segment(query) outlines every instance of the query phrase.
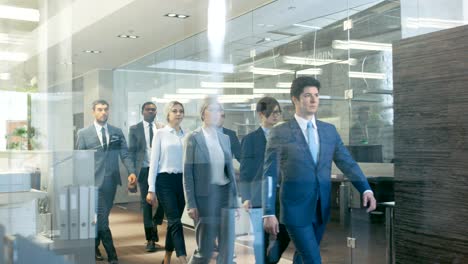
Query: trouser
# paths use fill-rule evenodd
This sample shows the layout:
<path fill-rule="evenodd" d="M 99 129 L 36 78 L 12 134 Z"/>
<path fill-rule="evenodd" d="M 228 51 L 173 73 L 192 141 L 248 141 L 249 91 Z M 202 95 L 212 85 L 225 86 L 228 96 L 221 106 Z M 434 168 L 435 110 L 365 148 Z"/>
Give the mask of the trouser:
<path fill-rule="evenodd" d="M 105 178 L 103 184 L 99 187 L 98 191 L 97 212 L 97 228 L 98 232 L 95 241 L 95 246 L 97 250 L 101 240 L 105 249 L 109 260 L 117 260 L 117 256 L 115 248 L 113 242 L 112 236 L 109 225 L 109 217 L 111 209 L 112 209 L 117 187 L 112 178 L 108 177 L 109 178 Z"/>
<path fill-rule="evenodd" d="M 217 263 L 228 264 L 232 263 L 234 250 L 235 232 L 234 222 L 235 218 L 235 209 L 228 208 L 231 194 L 231 189 L 229 184 L 222 186 L 212 185 L 208 196 L 196 196 L 197 206 L 199 214 L 199 219 L 196 223 L 196 238 L 198 248 L 193 255 L 189 263 L 196 264 L 209 264 L 212 255 L 214 246 L 214 240 L 218 237 L 218 243 L 219 253 Z"/>
<path fill-rule="evenodd" d="M 183 229 L 181 219 L 185 205 L 185 200 L 183 186 L 182 173 L 172 174 L 164 173 L 160 173 L 157 177 L 156 187 L 159 204 L 163 207 L 166 214 L 167 222 L 168 222 L 165 246 L 165 250 L 169 252 L 174 251 L 175 248 L 177 257 L 182 256 L 186 256 L 186 250 Z"/>
<path fill-rule="evenodd" d="M 164 211 L 162 206 L 158 206 L 153 217 L 153 211 L 152 206 L 146 202 L 146 198 L 148 191 L 148 174 L 150 168 L 146 167 L 141 169 L 138 178 L 138 184 L 139 184 L 141 200 L 140 199 L 143 217 L 145 233 L 146 240 L 152 240 L 157 242 L 159 239 L 157 231 L 157 225 L 161 225 L 164 217 Z"/>

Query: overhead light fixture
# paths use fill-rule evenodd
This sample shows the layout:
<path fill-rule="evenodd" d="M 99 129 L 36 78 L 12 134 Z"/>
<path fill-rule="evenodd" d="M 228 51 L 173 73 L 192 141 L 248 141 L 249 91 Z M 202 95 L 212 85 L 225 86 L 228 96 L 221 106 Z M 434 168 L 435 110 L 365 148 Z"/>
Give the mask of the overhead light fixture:
<path fill-rule="evenodd" d="M 152 97 L 151 101 L 157 103 L 168 103 L 172 101 L 177 101 L 184 104 L 190 102 L 190 100 L 188 99 L 182 99 L 168 98 L 170 99 L 160 98 Z"/>
<path fill-rule="evenodd" d="M 8 34 L 4 33 L 0 33 L 0 43 L 2 44 L 19 45 L 23 45 L 24 43 L 24 38 L 19 36 L 19 35 Z"/>
<path fill-rule="evenodd" d="M 362 72 L 358 72 L 350 71 L 347 75 L 351 78 L 356 78 L 373 79 L 384 79 L 386 78 L 386 74 L 384 73 L 378 73 Z"/>
<path fill-rule="evenodd" d="M 168 60 L 155 64 L 147 66 L 150 68 L 180 70 L 192 71 L 216 73 L 234 73 L 234 64 L 227 64 L 208 62 L 195 61 L 185 60 Z"/>
<path fill-rule="evenodd" d="M 201 83 L 200 81 L 200 86 L 204 88 L 249 88 L 254 88 L 254 83 L 252 82 L 206 82 L 202 81 Z"/>
<path fill-rule="evenodd" d="M 121 35 L 119 35 L 116 37 L 130 39 L 135 39 L 139 38 L 139 36 L 133 35 L 119 34 Z"/>
<path fill-rule="evenodd" d="M 302 70 L 296 72 L 297 75 L 321 75 L 323 71 L 322 70 L 321 68 L 311 68 Z"/>
<path fill-rule="evenodd" d="M 433 19 L 431 18 L 411 18 L 411 17 L 406 19 L 406 26 L 409 28 L 429 28 L 446 29 L 468 24 L 468 21 L 458 20 Z"/>
<path fill-rule="evenodd" d="M 290 89 L 254 89 L 253 92 L 255 94 L 288 94 L 290 93 Z"/>
<path fill-rule="evenodd" d="M 23 62 L 27 60 L 28 58 L 28 54 L 19 52 L 0 52 L 0 61 L 6 61 L 19 62 Z"/>
<path fill-rule="evenodd" d="M 246 103 L 250 101 L 250 99 L 236 98 L 232 98 L 234 99 L 218 99 L 218 102 L 222 104 L 227 103 Z"/>
<path fill-rule="evenodd" d="M 333 49 L 342 49 L 347 50 L 351 49 L 362 50 L 385 51 L 392 51 L 392 44 L 382 43 L 373 42 L 359 41 L 351 40 L 347 41 L 341 40 L 333 40 L 332 45 Z"/>
<path fill-rule="evenodd" d="M 189 17 L 189 15 L 181 14 L 172 13 L 168 13 L 164 15 L 167 17 L 176 18 L 185 19 Z"/>
<path fill-rule="evenodd" d="M 297 23 L 295 24 L 293 24 L 293 26 L 305 28 L 318 30 L 322 29 L 321 27 L 308 25 Z"/>
<path fill-rule="evenodd" d="M 203 99 L 207 96 L 203 94 L 164 94 L 163 97 L 165 99 Z"/>
<path fill-rule="evenodd" d="M 12 6 L 0 5 L 0 18 L 7 19 L 18 20 L 35 22 L 39 22 L 40 17 L 40 13 L 37 9 L 21 8 Z"/>
<path fill-rule="evenodd" d="M 277 84 L 276 82 L 276 87 L 281 88 L 291 88 L 292 82 L 278 82 Z"/>
<path fill-rule="evenodd" d="M 102 53 L 102 51 L 96 50 L 85 50 L 82 52 L 93 54 L 97 54 Z"/>
<path fill-rule="evenodd" d="M 249 71 L 255 74 L 264 75 L 275 75 L 288 74 L 292 74 L 295 73 L 291 70 L 280 69 L 268 68 L 260 68 L 252 66 L 250 66 L 249 69 Z"/>
<path fill-rule="evenodd" d="M 282 61 L 287 64 L 302 65 L 321 66 L 333 63 L 344 64 L 355 65 L 356 63 L 356 59 L 351 58 L 347 60 L 329 59 L 316 59 L 308 57 L 285 56 L 284 57 L 283 55 L 282 60 Z"/>
<path fill-rule="evenodd" d="M 11 74 L 9 73 L 0 73 L 0 80 L 10 80 L 11 76 Z"/>
<path fill-rule="evenodd" d="M 192 88 L 194 89 L 186 88 L 181 88 L 176 90 L 176 93 L 181 94 L 218 94 L 221 92 L 217 89 L 208 89 Z"/>

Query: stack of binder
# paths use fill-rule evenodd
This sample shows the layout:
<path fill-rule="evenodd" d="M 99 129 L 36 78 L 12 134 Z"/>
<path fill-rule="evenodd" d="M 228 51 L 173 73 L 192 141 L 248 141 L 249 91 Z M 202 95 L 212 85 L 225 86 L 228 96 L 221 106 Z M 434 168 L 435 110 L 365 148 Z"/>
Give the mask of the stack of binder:
<path fill-rule="evenodd" d="M 97 194 L 97 188 L 93 186 L 67 186 L 60 190 L 58 200 L 58 220 L 60 232 L 60 239 L 65 240 L 90 239 L 96 237 L 96 216 Z"/>

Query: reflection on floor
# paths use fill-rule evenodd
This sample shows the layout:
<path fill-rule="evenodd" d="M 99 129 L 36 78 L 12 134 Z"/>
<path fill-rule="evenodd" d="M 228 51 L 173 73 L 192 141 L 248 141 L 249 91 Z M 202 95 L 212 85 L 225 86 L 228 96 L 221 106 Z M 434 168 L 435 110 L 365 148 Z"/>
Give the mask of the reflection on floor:
<path fill-rule="evenodd" d="M 385 228 L 383 223 L 371 223 L 367 214 L 361 210 L 354 210 L 350 227 L 346 229 L 340 226 L 338 222 L 333 221 L 328 224 L 324 239 L 322 242 L 321 252 L 324 264 L 341 264 L 345 263 L 372 264 L 385 264 Z M 145 244 L 143 225 L 138 203 L 132 203 L 130 204 L 118 205 L 113 208 L 110 219 L 110 225 L 113 233 L 115 246 L 119 257 L 120 263 L 125 264 L 130 264 L 161 263 L 164 256 L 164 250 L 159 251 L 152 253 L 145 252 Z M 241 242 L 238 242 L 235 248 L 236 257 L 235 262 L 239 264 L 255 263 L 252 249 Z M 190 257 L 196 246 L 193 229 L 185 228 L 185 233 L 187 251 Z M 280 264 L 287 264 L 292 263 L 292 259 L 294 252 L 294 246 L 292 243 L 281 259 Z M 346 239 L 349 235 L 351 230 L 356 239 L 356 247 L 352 252 L 346 246 Z M 166 233 L 166 226 L 165 223 L 158 228 L 160 237 L 159 245 L 164 245 L 164 240 Z M 172 263 L 178 263 L 174 254 Z M 105 255 L 104 250 L 100 251 Z M 213 259 L 212 263 L 216 263 Z"/>

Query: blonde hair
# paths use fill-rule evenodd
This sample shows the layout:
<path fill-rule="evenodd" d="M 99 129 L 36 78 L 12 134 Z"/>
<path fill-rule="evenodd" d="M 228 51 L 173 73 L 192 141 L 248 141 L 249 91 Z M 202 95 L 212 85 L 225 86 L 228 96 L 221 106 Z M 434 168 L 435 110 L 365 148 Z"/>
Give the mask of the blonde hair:
<path fill-rule="evenodd" d="M 180 105 L 184 111 L 184 107 L 183 104 L 177 101 L 172 101 L 168 103 L 165 105 L 164 114 L 165 112 L 167 122 L 169 122 L 169 114 L 174 106 L 176 105 Z"/>

